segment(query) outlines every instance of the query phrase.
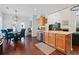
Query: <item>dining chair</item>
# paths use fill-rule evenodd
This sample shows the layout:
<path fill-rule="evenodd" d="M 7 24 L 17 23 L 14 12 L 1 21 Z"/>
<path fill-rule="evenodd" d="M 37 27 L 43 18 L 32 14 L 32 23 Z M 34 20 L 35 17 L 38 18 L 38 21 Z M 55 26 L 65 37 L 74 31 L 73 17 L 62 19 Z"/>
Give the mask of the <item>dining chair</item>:
<path fill-rule="evenodd" d="M 4 30 L 6 29 L 2 30 L 1 30 L 3 34 L 4 32 L 4 36 L 7 41 L 7 42 L 11 41 L 12 37 L 13 39 L 14 37 L 13 33 L 8 32 L 8 30 Z"/>
<path fill-rule="evenodd" d="M 18 33 L 18 38 L 21 39 L 22 37 L 25 38 L 25 29 L 21 29 L 21 32 Z"/>

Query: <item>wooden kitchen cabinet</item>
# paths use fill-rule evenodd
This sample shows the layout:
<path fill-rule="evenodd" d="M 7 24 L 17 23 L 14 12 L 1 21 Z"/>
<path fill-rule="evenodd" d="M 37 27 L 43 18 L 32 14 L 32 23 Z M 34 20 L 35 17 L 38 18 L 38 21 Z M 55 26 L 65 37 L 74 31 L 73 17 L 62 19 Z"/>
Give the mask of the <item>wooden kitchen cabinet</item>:
<path fill-rule="evenodd" d="M 67 54 L 70 53 L 72 47 L 71 44 L 72 46 L 71 39 L 71 35 L 70 34 L 68 35 L 60 34 L 56 34 L 56 48 L 63 52 Z"/>
<path fill-rule="evenodd" d="M 45 43 L 49 44 L 48 43 L 48 32 L 45 32 Z"/>
<path fill-rule="evenodd" d="M 51 46 L 62 52 L 66 54 L 69 54 L 72 50 L 72 37 L 71 33 L 67 32 L 54 31 L 50 32 L 45 32 L 45 43 L 46 43 Z"/>
<path fill-rule="evenodd" d="M 48 33 L 48 41 L 49 45 L 53 46 L 54 48 L 55 46 L 55 34 L 53 33 Z"/>
<path fill-rule="evenodd" d="M 41 26 L 45 26 L 46 22 L 46 20 L 45 16 L 41 16 L 39 22 Z"/>
<path fill-rule="evenodd" d="M 65 51 L 65 36 L 62 34 L 56 34 L 56 48 L 60 49 L 61 50 Z"/>

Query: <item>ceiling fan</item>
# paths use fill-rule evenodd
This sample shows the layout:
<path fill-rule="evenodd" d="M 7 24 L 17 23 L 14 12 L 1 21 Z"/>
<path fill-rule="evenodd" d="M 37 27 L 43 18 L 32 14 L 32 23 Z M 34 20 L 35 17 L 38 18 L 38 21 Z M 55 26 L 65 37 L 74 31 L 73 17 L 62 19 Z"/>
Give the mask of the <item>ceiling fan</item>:
<path fill-rule="evenodd" d="M 71 9 L 71 11 L 79 11 L 79 5 L 75 5 L 77 6 L 73 6 Z"/>
<path fill-rule="evenodd" d="M 73 6 L 71 9 L 71 11 L 74 11 L 76 16 L 79 16 L 79 5 L 75 5 L 77 6 Z"/>

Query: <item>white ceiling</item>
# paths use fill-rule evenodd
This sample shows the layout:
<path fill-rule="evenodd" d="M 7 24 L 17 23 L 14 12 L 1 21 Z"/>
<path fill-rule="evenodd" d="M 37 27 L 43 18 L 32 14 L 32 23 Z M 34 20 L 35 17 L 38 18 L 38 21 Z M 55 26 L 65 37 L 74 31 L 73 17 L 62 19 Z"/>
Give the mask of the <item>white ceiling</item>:
<path fill-rule="evenodd" d="M 18 15 L 25 16 L 32 16 L 34 14 L 42 14 L 47 15 L 56 11 L 63 9 L 67 7 L 70 7 L 72 5 L 70 4 L 0 4 L 0 9 L 3 13 L 10 14 L 14 14 L 14 10 L 17 9 L 18 10 L 17 14 L 18 12 Z M 9 9 L 6 9 L 6 7 L 9 7 Z M 36 10 L 36 11 L 35 12 L 35 10 Z"/>

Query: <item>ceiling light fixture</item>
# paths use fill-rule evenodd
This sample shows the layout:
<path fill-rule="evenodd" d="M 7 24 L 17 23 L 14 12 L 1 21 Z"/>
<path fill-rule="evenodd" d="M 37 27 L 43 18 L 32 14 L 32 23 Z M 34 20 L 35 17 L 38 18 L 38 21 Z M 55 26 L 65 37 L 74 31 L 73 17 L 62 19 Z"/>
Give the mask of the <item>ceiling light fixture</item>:
<path fill-rule="evenodd" d="M 7 10 L 9 10 L 9 7 L 6 7 Z"/>
<path fill-rule="evenodd" d="M 17 23 L 19 16 L 18 18 L 17 12 L 18 12 L 16 8 L 14 12 L 15 12 L 15 15 L 13 17 L 14 21 L 16 21 Z"/>
<path fill-rule="evenodd" d="M 75 5 L 77 6 L 73 6 L 71 9 L 71 11 L 78 11 L 79 9 L 79 5 Z"/>
<path fill-rule="evenodd" d="M 15 22 L 17 22 L 19 17 L 18 18 L 17 12 L 18 12 L 16 8 L 14 11 L 14 15 L 12 16 L 12 20 L 13 18 Z M 7 10 L 9 10 L 9 7 L 6 7 Z"/>
<path fill-rule="evenodd" d="M 71 11 L 74 11 L 76 16 L 79 16 L 79 5 L 75 5 L 77 6 L 73 6 L 71 9 Z"/>

